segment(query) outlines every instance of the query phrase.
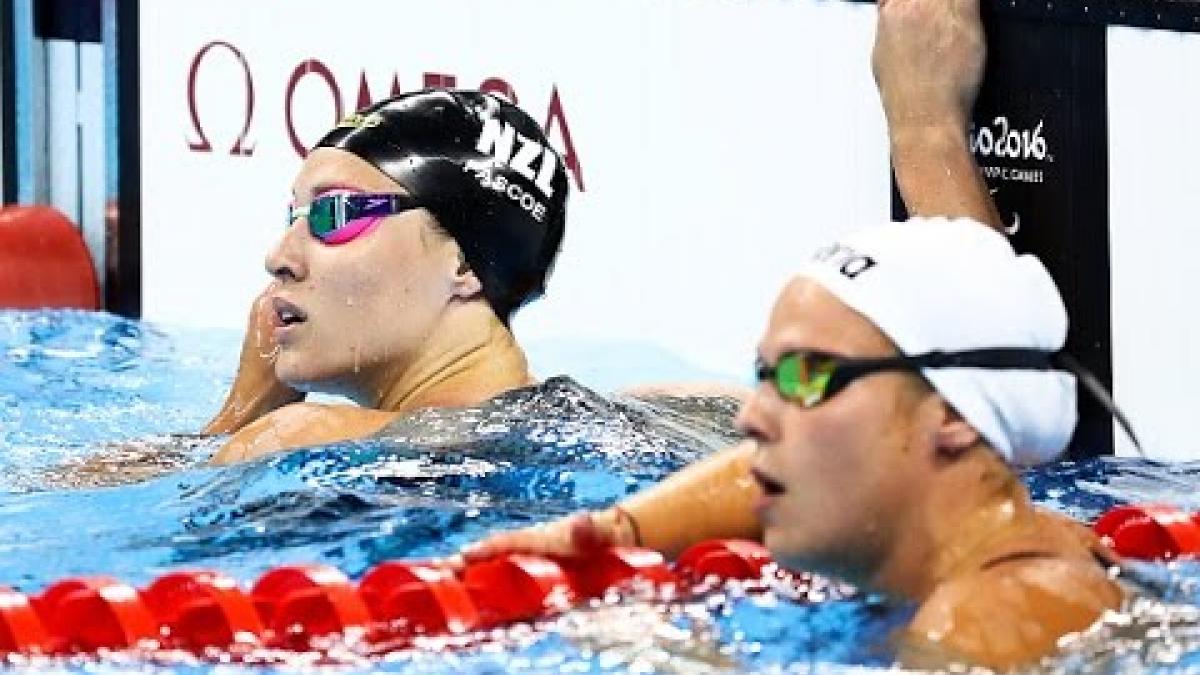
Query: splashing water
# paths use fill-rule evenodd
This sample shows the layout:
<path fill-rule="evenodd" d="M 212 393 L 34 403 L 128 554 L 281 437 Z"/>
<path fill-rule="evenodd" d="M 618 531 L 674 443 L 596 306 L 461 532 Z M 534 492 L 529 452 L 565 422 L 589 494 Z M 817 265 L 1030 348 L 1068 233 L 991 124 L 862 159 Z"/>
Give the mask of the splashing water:
<path fill-rule="evenodd" d="M 227 468 L 203 465 L 222 440 L 170 434 L 199 428 L 217 408 L 232 377 L 240 336 L 234 332 L 172 332 L 102 314 L 71 312 L 0 312 L 0 571 L 0 582 L 33 594 L 52 580 L 71 575 L 107 573 L 139 586 L 178 567 L 214 567 L 248 583 L 268 568 L 291 562 L 327 562 L 356 577 L 382 560 L 444 555 L 496 528 L 516 527 L 582 509 L 605 506 L 731 440 L 732 403 L 718 399 L 638 399 L 602 396 L 568 378 L 551 378 L 538 387 L 515 391 L 473 409 L 428 411 L 405 418 L 378 438 L 314 448 Z M 423 672 L 721 672 L 889 668 L 895 656 L 890 636 L 910 618 L 912 609 L 817 579 L 802 587 L 729 584 L 688 598 L 662 598 L 648 588 L 610 596 L 556 617 L 470 636 L 423 638 L 412 647 L 385 654 L 369 654 L 356 644 L 332 644 L 325 656 L 257 652 L 243 668 L 340 666 L 351 670 Z M 1047 672 L 1119 672 L 1200 668 L 1200 563 L 1132 564 L 1128 577 L 1137 589 L 1122 612 L 1110 613 L 1089 631 L 1063 640 L 1063 653 L 1041 664 Z M 1034 498 L 1045 506 L 1088 521 L 1119 502 L 1165 501 L 1200 510 L 1200 466 L 1109 458 L 1053 465 L 1023 474 Z M 55 669 L 209 671 L 213 664 L 186 654 L 124 654 L 41 665 Z M 589 367 L 617 371 L 626 366 L 596 365 L 603 355 L 591 352 Z M 624 374 L 632 384 L 640 373 L 634 368 Z"/>

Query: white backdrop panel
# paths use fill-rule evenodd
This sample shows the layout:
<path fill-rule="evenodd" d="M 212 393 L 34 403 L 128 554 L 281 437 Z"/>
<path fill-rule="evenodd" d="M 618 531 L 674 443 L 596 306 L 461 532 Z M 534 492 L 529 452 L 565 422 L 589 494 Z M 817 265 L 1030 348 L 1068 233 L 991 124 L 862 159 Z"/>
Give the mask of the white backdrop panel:
<path fill-rule="evenodd" d="M 1108 34 L 1108 61 L 1111 260 L 1114 394 L 1126 410 L 1150 455 L 1164 459 L 1195 459 L 1200 448 L 1191 417 L 1200 407 L 1200 390 L 1195 382 L 1200 373 L 1200 317 L 1196 304 L 1198 263 L 1196 251 L 1200 250 L 1200 199 L 1200 129 L 1195 125 L 1200 104 L 1200 79 L 1195 76 L 1195 64 L 1200 63 L 1200 35 L 1112 27 Z M 1118 454 L 1133 455 L 1133 447 L 1117 432 Z"/>
<path fill-rule="evenodd" d="M 522 311 L 513 326 L 521 339 L 579 338 L 651 341 L 708 370 L 743 376 L 774 293 L 808 251 L 840 231 L 889 217 L 886 135 L 869 71 L 874 6 L 811 0 L 550 1 L 359 1 L 348 12 L 314 0 L 265 1 L 217 0 L 203 3 L 143 2 L 141 8 L 143 299 L 146 318 L 170 323 L 242 327 L 250 298 L 268 281 L 261 260 L 281 229 L 291 181 L 301 161 L 290 140 L 288 119 L 302 145 L 312 145 L 335 120 L 335 95 L 318 69 L 324 65 L 340 93 L 343 112 L 353 110 L 363 76 L 376 100 L 388 91 L 394 76 L 404 90 L 420 88 L 426 73 L 454 75 L 459 86 L 473 88 L 488 78 L 503 78 L 532 117 L 544 122 L 556 88 L 586 188 L 572 195 L 565 244 L 546 298 Z M 252 113 L 242 156 L 229 154 L 247 119 L 246 71 L 253 81 Z M 200 139 L 191 118 L 189 91 L 211 153 L 189 149 Z M 237 49 L 213 45 L 200 60 L 191 86 L 188 78 L 198 53 L 217 40 Z M 288 101 L 289 82 L 305 61 L 318 61 L 300 76 Z M 560 123 L 551 138 L 565 152 Z"/>

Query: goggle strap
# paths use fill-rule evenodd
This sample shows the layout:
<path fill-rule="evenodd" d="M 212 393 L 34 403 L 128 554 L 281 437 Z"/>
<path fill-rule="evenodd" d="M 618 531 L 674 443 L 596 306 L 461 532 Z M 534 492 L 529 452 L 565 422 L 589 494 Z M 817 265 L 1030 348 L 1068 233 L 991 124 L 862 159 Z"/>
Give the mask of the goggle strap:
<path fill-rule="evenodd" d="M 918 355 L 901 357 L 908 363 L 917 368 L 975 368 L 998 369 L 1049 370 L 1056 368 L 1052 352 L 1019 348 L 995 348 L 952 352 L 944 352 L 936 351 Z"/>
<path fill-rule="evenodd" d="M 1004 370 L 1064 370 L 1074 375 L 1084 388 L 1117 422 L 1140 455 L 1145 458 L 1146 454 L 1130 422 L 1101 381 L 1069 353 L 1017 348 L 999 348 L 949 352 L 936 351 L 912 356 L 884 357 L 876 359 L 849 359 L 840 364 L 827 384 L 825 396 L 832 396 L 854 377 L 857 371 L 870 371 L 890 369 L 957 368 L 974 368 Z M 773 374 L 774 369 L 760 362 L 757 369 L 760 381 Z"/>
<path fill-rule="evenodd" d="M 1064 352 L 1055 353 L 1037 350 L 1011 348 L 1007 349 L 989 349 L 947 353 L 935 352 L 905 358 L 918 367 L 940 368 L 951 367 L 972 367 L 994 369 L 1023 369 L 1046 370 L 1059 369 L 1068 371 L 1076 377 L 1083 387 L 1117 422 L 1142 457 L 1147 457 L 1131 423 L 1100 380 L 1071 355 Z"/>
<path fill-rule="evenodd" d="M 394 215 L 421 206 L 417 199 L 407 195 L 395 194 L 348 194 L 339 196 L 340 220 L 337 222 L 346 222 L 347 217 L 370 217 Z M 356 206 L 353 213 L 347 213 L 345 209 L 350 202 L 350 198 L 359 198 L 364 204 Z"/>
<path fill-rule="evenodd" d="M 932 352 L 905 358 L 909 362 L 920 368 L 970 367 L 996 369 L 1066 370 L 1077 378 L 1084 388 L 1117 422 L 1142 457 L 1147 457 L 1130 422 L 1101 381 L 1070 354 L 1018 348 L 1001 348 L 952 352 Z"/>
<path fill-rule="evenodd" d="M 1075 375 L 1082 384 L 1084 388 L 1116 420 L 1130 440 L 1141 457 L 1146 458 L 1146 454 L 1128 419 L 1117 405 L 1114 399 L 1100 380 L 1071 355 L 1064 352 L 1057 354 L 1054 358 L 1061 367 Z"/>

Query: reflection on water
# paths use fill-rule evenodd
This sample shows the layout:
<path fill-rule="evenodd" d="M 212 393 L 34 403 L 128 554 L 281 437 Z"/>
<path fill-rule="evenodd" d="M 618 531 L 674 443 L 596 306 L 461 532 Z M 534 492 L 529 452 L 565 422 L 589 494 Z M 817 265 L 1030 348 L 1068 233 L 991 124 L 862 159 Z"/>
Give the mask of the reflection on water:
<path fill-rule="evenodd" d="M 18 471 L 10 479 L 12 487 L 26 490 L 47 489 L 75 489 L 117 486 L 144 481 L 195 466 L 214 454 L 221 445 L 223 438 L 186 434 L 158 434 L 103 444 L 93 453 L 65 458 L 59 464 L 27 472 Z"/>
<path fill-rule="evenodd" d="M 381 438 L 320 447 L 220 469 L 203 466 L 219 440 L 168 435 L 197 428 L 218 405 L 230 380 L 239 337 L 233 333 L 168 332 L 101 314 L 66 312 L 0 313 L 0 582 L 33 593 L 55 578 L 106 572 L 138 585 L 179 566 L 218 568 L 248 582 L 272 566 L 290 562 L 326 562 L 356 576 L 381 560 L 443 555 L 495 528 L 517 526 L 612 502 L 731 440 L 732 402 L 712 399 L 638 399 L 602 396 L 568 378 L 555 378 L 469 410 L 421 412 L 395 425 Z M 818 580 L 804 584 L 729 585 L 693 597 L 666 599 L 641 588 L 538 623 L 452 639 L 425 638 L 414 648 L 371 655 L 363 645 L 341 644 L 328 659 L 358 669 L 421 672 L 712 672 L 758 670 L 823 671 L 833 667 L 886 669 L 895 657 L 890 638 L 913 611 Z M 1110 614 L 1089 632 L 1064 641 L 1064 654 L 1041 665 L 1051 672 L 1113 672 L 1200 667 L 1200 564 L 1134 564 L 1126 576 L 1138 590 L 1124 611 Z M 1038 503 L 1088 521 L 1119 502 L 1165 501 L 1200 510 L 1200 464 L 1166 465 L 1140 460 L 1101 459 L 1031 470 L 1023 476 Z M 123 670 L 150 661 L 177 670 L 208 669 L 189 655 L 121 655 L 79 668 Z M 264 665 L 315 666 L 315 656 L 255 654 Z"/>

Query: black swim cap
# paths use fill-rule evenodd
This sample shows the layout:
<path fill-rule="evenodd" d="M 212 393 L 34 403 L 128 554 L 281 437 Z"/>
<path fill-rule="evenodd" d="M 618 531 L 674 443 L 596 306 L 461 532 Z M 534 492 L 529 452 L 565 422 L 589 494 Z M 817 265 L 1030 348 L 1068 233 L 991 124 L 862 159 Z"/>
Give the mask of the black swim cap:
<path fill-rule="evenodd" d="M 473 91 L 437 89 L 405 94 L 378 102 L 346 118 L 316 145 L 346 150 L 366 160 L 418 198 L 435 217 L 442 228 L 455 239 L 481 283 L 485 297 L 499 318 L 507 324 L 514 309 L 541 295 L 563 236 L 568 185 L 565 167 L 557 152 L 551 149 L 543 130 L 518 107 L 496 96 Z"/>

